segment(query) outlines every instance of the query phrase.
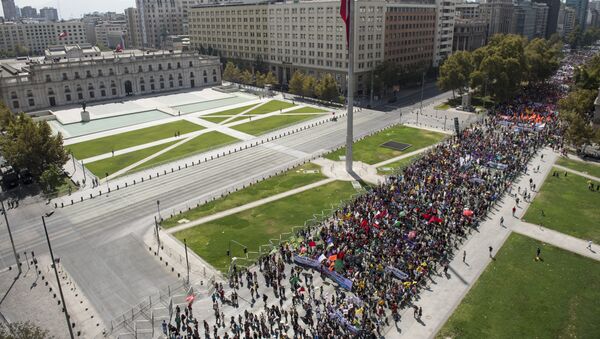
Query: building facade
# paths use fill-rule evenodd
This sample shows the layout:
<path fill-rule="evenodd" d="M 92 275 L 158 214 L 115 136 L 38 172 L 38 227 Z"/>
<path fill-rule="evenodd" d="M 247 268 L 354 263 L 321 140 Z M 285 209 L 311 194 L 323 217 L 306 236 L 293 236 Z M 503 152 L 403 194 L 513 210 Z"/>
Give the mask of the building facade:
<path fill-rule="evenodd" d="M 550 38 L 551 35 L 557 32 L 558 18 L 559 13 L 561 5 L 561 0 L 533 0 L 534 2 L 541 3 L 545 3 L 548 8 L 548 12 L 546 26 L 546 38 Z"/>
<path fill-rule="evenodd" d="M 487 34 L 488 24 L 486 20 L 482 17 L 479 3 L 467 2 L 461 2 L 456 2 L 455 17 L 455 21 L 453 41 L 453 51 L 461 50 L 462 51 L 472 51 L 485 45 L 487 40 Z"/>
<path fill-rule="evenodd" d="M 333 0 L 317 1 L 219 5 L 202 5 L 190 9 L 190 30 L 191 48 L 196 49 L 212 49 L 218 51 L 222 57 L 250 62 L 261 60 L 278 77 L 280 84 L 287 84 L 295 70 L 299 70 L 318 77 L 326 73 L 332 74 L 343 89 L 346 81 L 348 61 L 345 27 L 340 17 L 340 2 Z M 354 48 L 355 59 L 356 89 L 358 95 L 366 94 L 368 75 L 384 60 L 385 24 L 385 0 L 356 2 L 354 26 L 356 42 Z"/>
<path fill-rule="evenodd" d="M 21 17 L 24 18 L 37 18 L 38 16 L 38 14 L 37 9 L 30 6 L 24 6 L 21 10 Z"/>
<path fill-rule="evenodd" d="M 575 25 L 579 26 L 582 31 L 585 30 L 587 21 L 588 10 L 588 6 L 589 0 L 566 0 L 565 5 L 574 9 L 575 11 Z"/>
<path fill-rule="evenodd" d="M 480 7 L 482 15 L 488 23 L 488 37 L 490 38 L 496 34 L 509 34 L 512 30 L 512 20 L 514 7 L 511 0 L 487 0 L 486 2 L 482 3 Z"/>
<path fill-rule="evenodd" d="M 127 45 L 128 38 L 128 24 L 124 21 L 107 21 L 96 24 L 95 29 L 95 38 L 96 44 L 101 44 L 106 47 L 113 49 L 120 45 L 121 45 L 121 48 L 130 48 L 131 46 Z"/>
<path fill-rule="evenodd" d="M 12 52 L 16 51 L 19 47 L 27 49 L 29 54 L 42 54 L 47 47 L 53 45 L 80 44 L 88 42 L 85 35 L 85 31 L 82 21 L 75 21 L 53 22 L 29 22 L 17 23 L 11 22 L 0 24 L 0 50 Z M 63 33 L 63 37 L 59 36 Z"/>
<path fill-rule="evenodd" d="M 59 17 L 58 16 L 58 12 L 56 8 L 48 7 L 43 7 L 45 8 L 40 9 L 40 17 L 41 17 L 48 21 L 58 21 Z"/>
<path fill-rule="evenodd" d="M 386 8 L 385 25 L 385 34 L 384 53 L 385 61 L 393 62 L 408 70 L 426 69 L 433 64 L 437 8 L 434 0 L 424 1 L 416 1 L 408 0 L 388 4 Z"/>
<path fill-rule="evenodd" d="M 452 53 L 453 45 L 454 24 L 455 16 L 455 0 L 436 0 L 437 10 L 435 37 L 434 52 L 434 58 L 433 65 L 438 66 Z"/>
<path fill-rule="evenodd" d="M 575 9 L 565 5 L 561 3 L 561 7 L 559 13 L 557 29 L 558 32 L 561 37 L 565 37 L 575 28 L 576 24 L 576 13 Z"/>
<path fill-rule="evenodd" d="M 15 0 L 2 0 L 2 4 L 4 16 L 4 20 L 9 21 L 14 20 L 18 18 L 17 11 L 14 1 Z"/>
<path fill-rule="evenodd" d="M 546 25 L 548 12 L 548 8 L 545 4 L 526 1 L 518 1 L 514 6 L 512 21 L 512 27 L 511 32 L 514 34 L 519 34 L 525 37 L 529 40 L 536 38 L 544 38 L 546 35 Z"/>
<path fill-rule="evenodd" d="M 129 48 L 141 48 L 141 43 L 140 26 L 138 13 L 137 8 L 133 7 L 125 9 L 125 20 L 127 25 L 128 37 L 129 38 L 127 46 Z"/>
<path fill-rule="evenodd" d="M 58 106 L 69 105 L 105 100 L 113 100 L 130 96 L 151 94 L 177 90 L 218 85 L 222 83 L 219 58 L 202 56 L 196 53 L 158 51 L 160 52 L 127 51 L 123 53 L 101 52 L 96 48 L 89 46 L 78 48 L 66 46 L 62 52 L 56 49 L 48 51 L 48 57 L 20 61 L 12 60 L 0 62 L 0 96 L 13 112 L 42 110 Z"/>

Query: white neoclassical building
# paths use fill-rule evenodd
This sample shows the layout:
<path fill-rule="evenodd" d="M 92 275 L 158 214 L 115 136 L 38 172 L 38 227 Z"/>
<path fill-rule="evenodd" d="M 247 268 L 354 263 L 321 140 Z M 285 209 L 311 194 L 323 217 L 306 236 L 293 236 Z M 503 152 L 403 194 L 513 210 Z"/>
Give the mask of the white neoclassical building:
<path fill-rule="evenodd" d="M 105 100 L 109 101 L 127 97 L 219 85 L 221 84 L 221 67 L 219 57 L 205 56 L 193 52 L 171 51 L 146 52 L 138 50 L 127 50 L 121 53 L 111 52 L 102 52 L 96 47 L 89 45 L 76 45 L 74 46 L 58 46 L 47 50 L 44 57 L 37 58 L 0 60 L 0 97 L 13 112 L 29 112 L 49 109 L 53 107 Z"/>

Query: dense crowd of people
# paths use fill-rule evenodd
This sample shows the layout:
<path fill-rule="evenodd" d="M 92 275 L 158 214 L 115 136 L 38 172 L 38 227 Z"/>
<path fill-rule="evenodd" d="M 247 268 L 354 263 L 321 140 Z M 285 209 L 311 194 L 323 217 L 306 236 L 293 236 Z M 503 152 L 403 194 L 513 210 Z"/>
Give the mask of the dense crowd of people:
<path fill-rule="evenodd" d="M 520 174 L 526 171 L 528 162 L 540 148 L 548 145 L 562 149 L 561 124 L 557 118 L 556 105 L 564 90 L 563 84 L 571 80 L 573 60 L 568 57 L 555 77 L 545 84 L 527 86 L 515 100 L 495 106 L 488 118 L 437 145 L 401 172 L 388 178 L 385 182 L 340 208 L 319 226 L 299 231 L 299 242 L 281 245 L 278 252 L 259 259 L 257 265 L 249 270 L 233 269 L 230 280 L 231 293 L 225 293 L 222 285 L 216 284 L 212 300 L 215 320 L 212 326 L 204 319 L 202 331 L 197 320 L 192 317 L 191 302 L 184 314 L 177 310 L 177 326 L 164 324 L 164 332 L 174 338 L 265 338 L 269 337 L 320 338 L 381 337 L 385 327 L 400 319 L 399 310 L 409 307 L 414 308 L 414 315 L 418 320 L 424 311 L 417 305 L 419 291 L 427 286 L 431 274 L 441 269 L 446 272 L 458 246 L 485 218 L 487 214 Z M 239 294 L 249 295 L 246 309 L 227 319 L 222 309 L 224 304 L 239 308 Z M 275 300 L 269 300 L 267 293 L 274 295 Z"/>

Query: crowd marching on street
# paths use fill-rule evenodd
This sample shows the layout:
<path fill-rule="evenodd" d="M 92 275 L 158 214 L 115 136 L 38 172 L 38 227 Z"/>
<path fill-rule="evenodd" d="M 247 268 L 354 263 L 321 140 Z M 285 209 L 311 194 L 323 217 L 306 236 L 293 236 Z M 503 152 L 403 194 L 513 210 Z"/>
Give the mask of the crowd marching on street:
<path fill-rule="evenodd" d="M 282 244 L 276 252 L 259 259 L 257 264 L 248 269 L 233 267 L 228 287 L 216 282 L 211 298 L 214 314 L 195 315 L 192 311 L 193 300 L 182 310 L 177 306 L 172 324 L 163 323 L 163 332 L 171 338 L 317 338 L 382 337 L 386 327 L 401 320 L 399 310 L 412 307 L 414 317 L 419 321 L 425 310 L 419 304 L 419 293 L 439 271 L 447 272 L 449 262 L 457 253 L 459 246 L 484 219 L 492 207 L 507 193 L 515 198 L 515 210 L 521 196 L 528 201 L 535 186 L 512 188 L 512 183 L 527 170 L 528 162 L 543 147 L 549 146 L 556 150 L 563 149 L 562 126 L 557 117 L 557 101 L 566 91 L 565 85 L 572 80 L 573 65 L 581 64 L 587 55 L 567 55 L 556 75 L 545 84 L 526 87 L 519 96 L 509 102 L 497 105 L 483 122 L 475 124 L 434 147 L 400 173 L 389 177 L 386 181 L 337 210 L 318 227 L 301 230 L 295 242 Z M 251 295 L 240 301 L 240 295 Z M 465 263 L 467 253 L 462 252 Z M 236 313 L 228 317 L 224 313 Z"/>

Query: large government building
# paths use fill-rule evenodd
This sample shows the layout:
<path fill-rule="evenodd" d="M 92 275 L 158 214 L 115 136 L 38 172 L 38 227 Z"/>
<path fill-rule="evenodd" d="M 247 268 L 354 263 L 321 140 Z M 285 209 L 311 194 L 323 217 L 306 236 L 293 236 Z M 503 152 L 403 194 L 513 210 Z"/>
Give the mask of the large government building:
<path fill-rule="evenodd" d="M 151 94 L 177 90 L 217 85 L 221 84 L 221 69 L 219 57 L 203 56 L 193 52 L 171 51 L 145 52 L 137 50 L 127 50 L 121 53 L 111 52 L 102 52 L 96 47 L 89 45 L 55 46 L 46 50 L 44 57 L 0 60 L 0 94 L 2 99 L 13 112 L 42 110 L 57 106 L 70 105 L 105 100 L 113 100 L 130 96 Z"/>

